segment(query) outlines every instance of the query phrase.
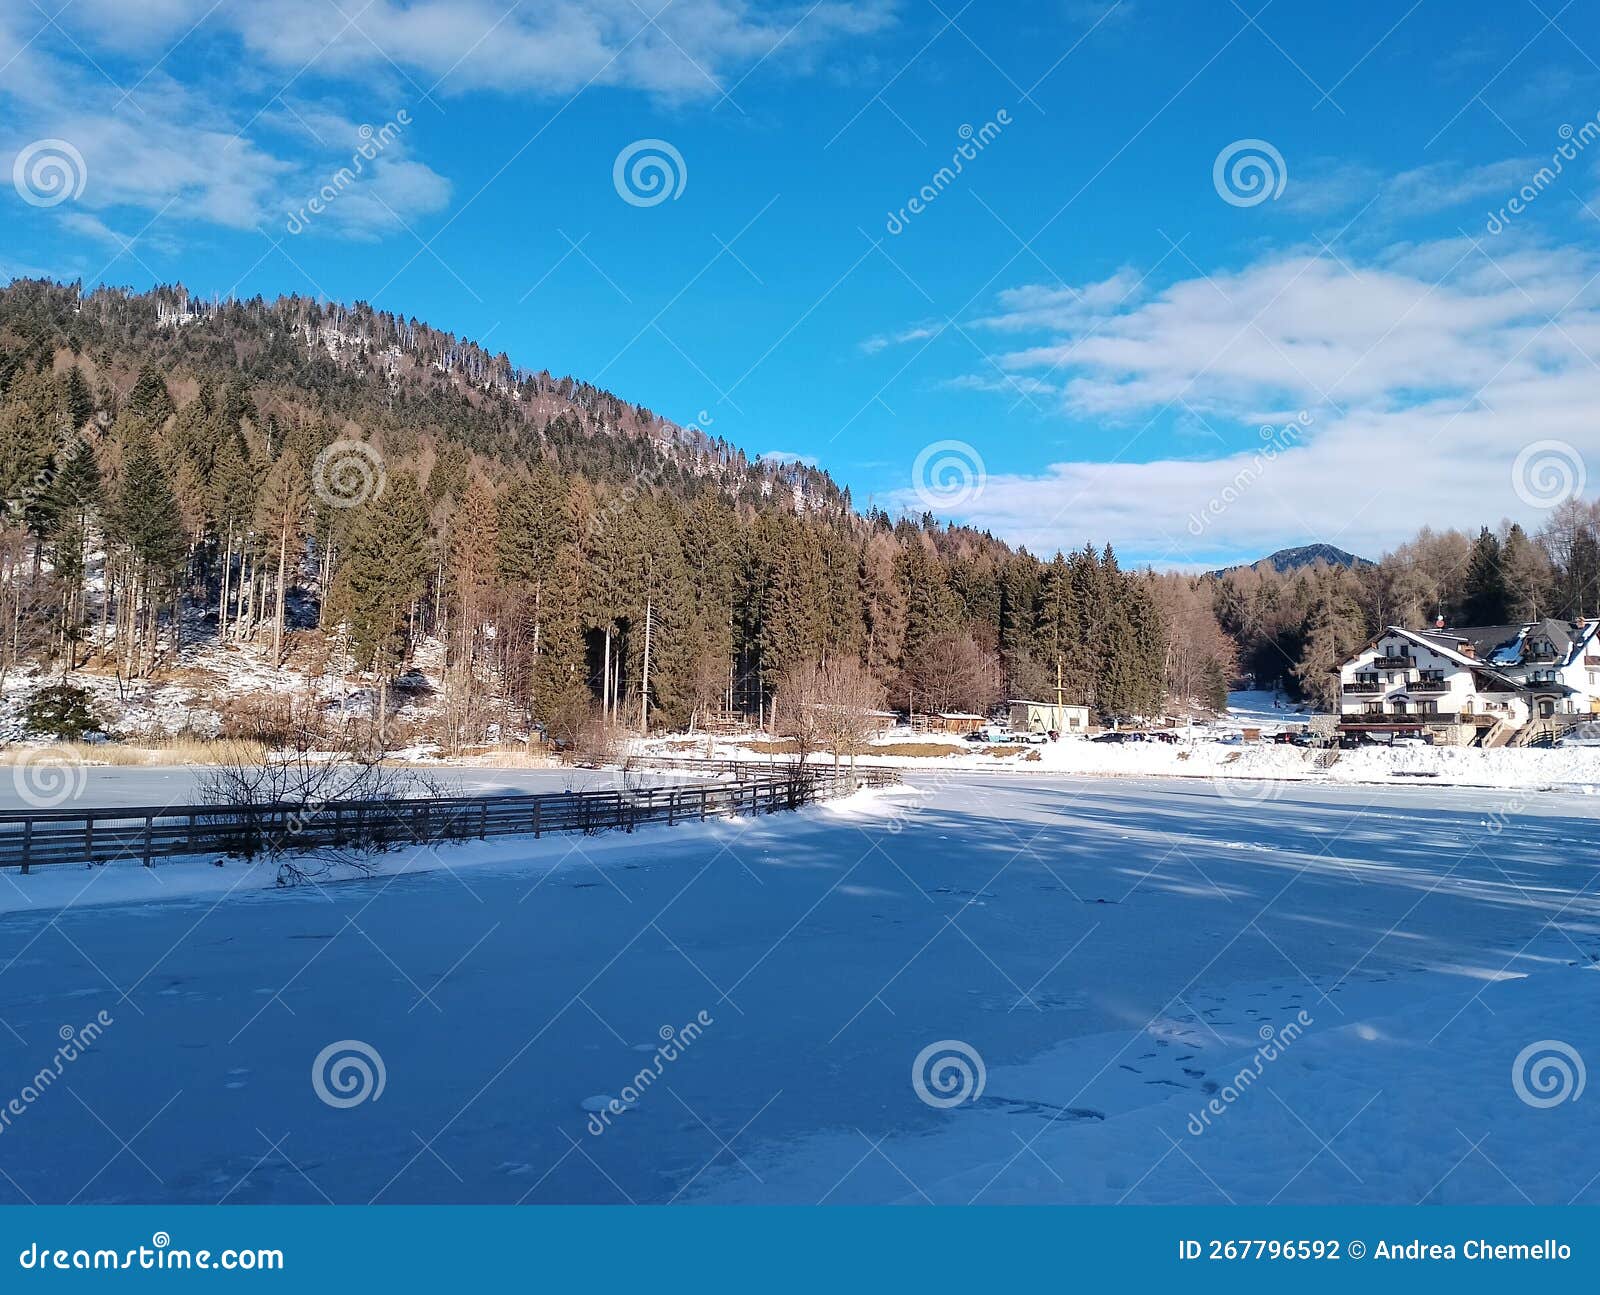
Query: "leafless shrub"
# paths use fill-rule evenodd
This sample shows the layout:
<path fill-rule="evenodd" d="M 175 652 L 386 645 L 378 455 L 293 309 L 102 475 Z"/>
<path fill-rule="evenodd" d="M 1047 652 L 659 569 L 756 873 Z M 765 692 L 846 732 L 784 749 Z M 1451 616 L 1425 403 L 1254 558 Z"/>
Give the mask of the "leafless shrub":
<path fill-rule="evenodd" d="M 279 865 L 278 885 L 293 885 L 325 875 L 337 863 L 367 875 L 373 871 L 373 853 L 416 837 L 406 802 L 440 796 L 440 786 L 429 776 L 385 763 L 388 752 L 365 725 L 351 724 L 335 729 L 302 712 L 289 727 L 286 741 L 238 741 L 198 780 L 199 802 L 242 817 L 245 829 L 240 848 L 245 857 L 264 856 Z"/>

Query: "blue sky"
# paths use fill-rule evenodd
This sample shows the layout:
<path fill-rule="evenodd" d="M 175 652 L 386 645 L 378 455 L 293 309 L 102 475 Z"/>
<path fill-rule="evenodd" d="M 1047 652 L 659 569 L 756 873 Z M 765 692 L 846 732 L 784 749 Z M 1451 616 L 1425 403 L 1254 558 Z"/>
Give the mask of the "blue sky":
<path fill-rule="evenodd" d="M 1319 539 L 1374 555 L 1422 526 L 1544 520 L 1600 453 L 1596 232 L 1600 230 L 1600 21 L 1589 8 L 1550 0 L 1333 4 L 1160 2 L 748 4 L 719 0 L 601 0 L 597 3 L 411 0 L 151 0 L 136 7 L 107 0 L 8 0 L 0 9 L 0 151 L 17 165 L 1 197 L 0 271 L 133 285 L 180 280 L 197 294 L 318 294 L 404 312 L 506 351 L 516 363 L 579 376 L 755 451 L 806 456 L 872 502 L 968 520 L 1041 551 L 1110 539 L 1129 560 L 1197 568 Z M 618 191 L 617 157 L 642 139 L 670 144 L 673 198 Z M 317 213 L 303 210 L 362 146 L 364 125 L 383 143 Z M 65 141 L 69 192 L 54 190 L 44 141 Z M 1224 154 L 1246 159 L 1231 184 Z"/>

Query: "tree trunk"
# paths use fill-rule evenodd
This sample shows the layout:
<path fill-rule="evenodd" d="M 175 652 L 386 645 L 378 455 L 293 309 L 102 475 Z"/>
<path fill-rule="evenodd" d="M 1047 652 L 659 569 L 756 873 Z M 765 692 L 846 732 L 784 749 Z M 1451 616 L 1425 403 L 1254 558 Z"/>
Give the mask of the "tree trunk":
<path fill-rule="evenodd" d="M 282 649 L 285 609 L 285 578 L 287 558 L 288 532 L 286 527 L 280 533 L 280 547 L 277 570 L 275 620 L 272 658 L 275 669 L 281 668 L 283 662 Z"/>

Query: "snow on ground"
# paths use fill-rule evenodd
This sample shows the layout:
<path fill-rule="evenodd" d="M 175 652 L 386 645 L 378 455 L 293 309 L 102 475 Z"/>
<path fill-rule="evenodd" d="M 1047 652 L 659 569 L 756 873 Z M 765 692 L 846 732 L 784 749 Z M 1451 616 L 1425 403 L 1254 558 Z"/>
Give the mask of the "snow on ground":
<path fill-rule="evenodd" d="M 1271 732 L 1289 725 L 1303 725 L 1316 711 L 1304 702 L 1296 702 L 1279 693 L 1268 690 L 1239 690 L 1228 693 L 1228 712 L 1222 719 L 1228 726 L 1258 726 Z"/>
<path fill-rule="evenodd" d="M 55 804 L 54 808 L 188 805 L 201 800 L 199 785 L 207 769 L 203 766 L 88 766 L 72 771 L 71 780 L 82 789 L 71 800 Z M 619 775 L 611 771 L 570 768 L 495 769 L 470 766 L 430 766 L 424 774 L 440 785 L 444 794 L 469 795 L 527 794 L 612 785 Z M 38 802 L 37 772 L 31 776 L 27 766 L 0 766 L 0 811 L 26 809 Z M 689 775 L 679 774 L 673 779 L 680 782 Z"/>
<path fill-rule="evenodd" d="M 1566 788 L 1600 793 L 1600 747 L 1547 749 L 1519 748 L 1482 749 L 1420 746 L 1370 747 L 1336 753 L 1338 758 L 1326 769 L 1317 760 L 1322 752 L 1275 743 L 1229 744 L 1178 729 L 1179 742 L 1102 743 L 1071 737 L 1045 745 L 1004 747 L 998 757 L 982 746 L 949 739 L 959 754 L 911 757 L 895 754 L 900 741 L 877 743 L 861 755 L 861 760 L 913 769 L 968 774 L 973 772 L 1128 777 L 1170 776 L 1247 783 L 1263 779 L 1343 783 L 1391 783 L 1419 778 L 1442 784 L 1513 789 Z M 782 755 L 765 756 L 749 743 L 720 738 L 711 748 L 716 758 L 784 760 Z M 705 743 L 696 743 L 692 751 L 683 749 L 681 740 L 661 739 L 635 744 L 640 754 L 704 755 Z M 917 734 L 918 742 L 940 740 Z"/>
<path fill-rule="evenodd" d="M 1199 781 L 915 776 L 922 786 L 788 815 L 619 836 L 490 842 L 440 850 L 450 869 L 284 891 L 11 914 L 0 922 L 0 1018 L 16 1077 L 50 1065 L 63 1026 L 113 1021 L 0 1135 L 0 1200 L 316 1202 L 1087 1200 L 1600 1202 L 1600 1132 L 1585 1101 L 1530 1106 L 1549 1070 L 1512 1066 L 1528 1045 L 1558 1043 L 1591 1062 L 1600 1055 L 1600 900 L 1593 883 L 1600 830 L 1590 798 L 1558 792 L 1523 798 L 1443 787 L 1288 784 L 1256 802 Z M 981 1097 L 941 1109 L 918 1097 L 912 1063 L 931 1044 L 969 1047 L 987 1068 Z M 333 1045 L 359 1044 L 382 1061 L 383 1089 L 352 1106 L 319 1099 L 312 1062 Z M 1286 1042 L 1275 1061 L 1255 1062 L 1265 1029 Z"/>

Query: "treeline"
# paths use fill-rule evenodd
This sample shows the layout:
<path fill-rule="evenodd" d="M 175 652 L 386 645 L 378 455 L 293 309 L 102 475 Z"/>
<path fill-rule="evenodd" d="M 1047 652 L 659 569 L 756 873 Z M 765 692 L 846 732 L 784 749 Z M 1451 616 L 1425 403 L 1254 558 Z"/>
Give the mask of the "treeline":
<path fill-rule="evenodd" d="M 972 530 L 855 511 L 825 476 L 776 476 L 707 441 L 662 447 L 637 429 L 536 425 L 502 407 L 508 392 L 461 387 L 454 419 L 432 417 L 453 388 L 434 363 L 422 377 L 360 367 L 359 391 L 336 363 L 338 400 L 325 399 L 322 366 L 262 369 L 263 341 L 249 311 L 157 326 L 122 318 L 137 305 L 155 319 L 165 303 L 119 295 L 88 323 L 65 288 L 0 293 L 0 600 L 9 632 L 0 667 L 34 656 L 71 671 L 94 659 L 128 679 L 151 675 L 194 638 L 259 642 L 279 664 L 309 635 L 346 650 L 375 683 L 382 720 L 389 690 L 427 638 L 444 644 L 444 740 L 455 745 L 533 723 L 568 732 L 597 715 L 633 727 L 691 728 L 717 712 L 769 713 L 779 681 L 810 661 L 852 660 L 865 667 L 898 709 L 984 711 L 1007 695 L 1084 702 L 1105 716 L 1162 711 L 1170 688 L 1217 701 L 1232 660 L 1198 581 L 1123 570 L 1109 547 L 1041 560 Z M 574 453 L 575 435 L 600 452 Z"/>
<path fill-rule="evenodd" d="M 1254 566 L 1229 572 L 1215 581 L 1215 610 L 1222 627 L 1239 642 L 1241 666 L 1264 684 L 1273 683 L 1330 707 L 1338 699 L 1336 669 L 1373 635 L 1392 623 L 1415 629 L 1430 627 L 1440 615 L 1452 626 L 1515 624 L 1547 616 L 1570 620 L 1600 614 L 1600 501 L 1569 501 L 1552 510 L 1548 521 L 1531 536 L 1516 522 L 1481 528 L 1475 536 L 1462 530 L 1424 531 L 1377 562 L 1353 568 L 1323 564 L 1282 573 Z"/>

